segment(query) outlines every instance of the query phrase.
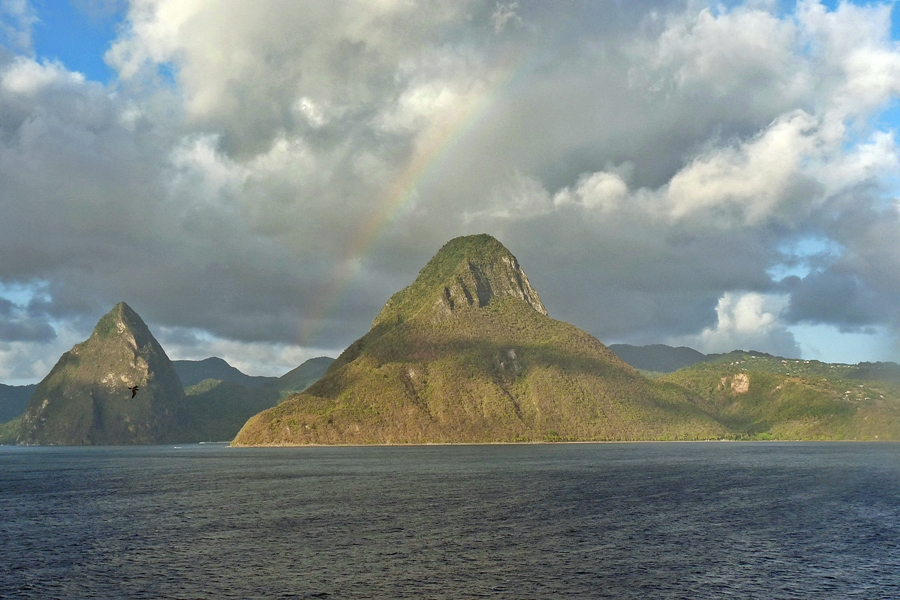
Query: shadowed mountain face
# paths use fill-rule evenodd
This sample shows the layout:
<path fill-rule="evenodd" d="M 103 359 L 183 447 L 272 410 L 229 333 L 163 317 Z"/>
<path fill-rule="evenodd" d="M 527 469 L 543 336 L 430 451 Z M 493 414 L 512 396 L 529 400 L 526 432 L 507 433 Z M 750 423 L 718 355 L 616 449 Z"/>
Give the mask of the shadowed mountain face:
<path fill-rule="evenodd" d="M 493 237 L 482 235 L 453 239 L 425 266 L 413 284 L 393 296 L 375 319 L 371 331 L 349 347 L 311 388 L 250 419 L 235 439 L 237 445 L 331 443 L 395 443 L 714 438 L 726 430 L 688 401 L 686 392 L 677 386 L 656 383 L 640 375 L 593 337 L 571 325 L 551 319 L 514 256 Z"/>
<path fill-rule="evenodd" d="M 126 303 L 121 303 L 99 320 L 90 338 L 63 354 L 48 376 L 38 384 L 24 413 L 17 440 L 19 444 L 37 445 L 128 444 L 149 444 L 177 440 L 184 423 L 185 394 L 169 358 L 139 316 Z M 133 399 L 131 389 L 134 385 L 139 388 Z"/>
<path fill-rule="evenodd" d="M 34 391 L 37 386 L 34 384 L 22 386 L 11 386 L 0 384 L 0 424 L 16 418 L 22 415 Z"/>
<path fill-rule="evenodd" d="M 215 358 L 195 362 L 191 367 L 195 370 L 189 375 L 196 377 L 206 375 L 201 382 L 186 388 L 188 420 L 191 424 L 190 436 L 185 439 L 192 441 L 230 441 L 249 418 L 262 411 L 276 405 L 286 396 L 304 390 L 321 376 L 334 359 L 327 357 L 318 357 L 307 361 L 279 378 L 247 376 L 221 359 Z M 256 384 L 249 388 L 240 382 L 250 379 Z M 179 361 L 175 361 L 176 371 L 179 366 Z M 259 380 L 265 380 L 262 385 L 257 384 Z M 227 368 L 221 369 L 223 363 Z"/>
<path fill-rule="evenodd" d="M 232 382 L 243 386 L 252 388 L 267 385 L 277 381 L 276 377 L 254 376 L 246 375 L 236 368 L 227 363 L 224 359 L 216 357 L 210 357 L 199 361 L 189 360 L 180 360 L 172 361 L 175 371 L 184 387 L 190 387 L 208 379 Z"/>
<path fill-rule="evenodd" d="M 625 344 L 613 344 L 608 347 L 623 360 L 635 368 L 653 372 L 670 373 L 697 363 L 706 361 L 712 358 L 693 349 L 685 347 L 675 347 L 659 344 L 644 346 L 636 346 Z"/>

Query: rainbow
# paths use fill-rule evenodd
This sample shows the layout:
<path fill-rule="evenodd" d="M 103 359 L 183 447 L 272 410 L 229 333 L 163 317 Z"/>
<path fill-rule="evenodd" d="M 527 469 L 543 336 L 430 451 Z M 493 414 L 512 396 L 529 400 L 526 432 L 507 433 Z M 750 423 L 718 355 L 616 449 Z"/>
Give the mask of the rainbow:
<path fill-rule="evenodd" d="M 527 64 L 526 60 L 513 60 L 514 55 L 508 53 L 501 62 L 501 69 L 493 84 L 451 118 L 433 126 L 422 137 L 425 141 L 420 146 L 401 172 L 396 176 L 379 197 L 371 214 L 351 237 L 351 241 L 330 275 L 317 290 L 298 340 L 301 345 L 309 344 L 319 332 L 329 309 L 337 303 L 351 281 L 359 272 L 363 263 L 362 258 L 372 250 L 388 223 L 416 197 L 416 189 L 428 181 L 438 169 L 445 157 L 449 156 L 463 138 L 491 115 L 514 90 Z"/>

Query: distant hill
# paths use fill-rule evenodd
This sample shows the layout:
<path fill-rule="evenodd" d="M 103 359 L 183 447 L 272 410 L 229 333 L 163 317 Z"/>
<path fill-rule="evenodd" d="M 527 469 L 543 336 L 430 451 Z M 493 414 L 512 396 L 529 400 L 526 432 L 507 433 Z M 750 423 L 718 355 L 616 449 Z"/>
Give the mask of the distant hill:
<path fill-rule="evenodd" d="M 321 377 L 334 360 L 329 357 L 318 357 L 308 360 L 279 378 L 254 378 L 254 385 L 249 387 L 233 380 L 222 380 L 208 378 L 194 385 L 185 388 L 187 402 L 191 441 L 231 441 L 249 418 L 264 410 L 275 406 L 287 396 L 304 390 Z M 224 363 L 229 369 L 220 369 L 218 373 L 233 377 L 235 372 L 241 376 L 248 377 L 221 359 L 215 359 L 211 364 Z M 258 384 L 259 379 L 266 379 L 263 385 Z M 240 377 L 233 378 L 242 381 Z"/>
<path fill-rule="evenodd" d="M 230 441 L 250 417 L 277 404 L 280 398 L 278 390 L 273 388 L 247 387 L 230 381 L 208 379 L 185 389 L 187 404 L 186 415 L 189 429 L 183 441 Z"/>
<path fill-rule="evenodd" d="M 283 375 L 274 382 L 269 384 L 277 388 L 282 394 L 282 399 L 287 395 L 305 390 L 323 376 L 335 359 L 323 356 L 309 359 L 294 369 Z"/>
<path fill-rule="evenodd" d="M 213 357 L 198 361 L 184 360 L 172 361 L 172 365 L 187 394 L 200 393 L 190 389 L 207 380 L 234 383 L 247 389 L 270 388 L 276 391 L 272 403 L 262 406 L 258 400 L 258 395 L 248 391 L 248 409 L 239 411 L 242 416 L 229 417 L 242 421 L 230 431 L 232 438 L 246 419 L 263 409 L 276 404 L 290 394 L 303 391 L 322 376 L 334 359 L 324 356 L 310 359 L 280 377 L 248 376 L 219 357 Z M 13 386 L 0 384 L 0 425 L 22 416 L 37 385 Z M 239 389 L 232 386 L 225 386 L 229 391 L 229 405 L 234 406 L 233 397 L 239 394 Z M 198 425 L 200 432 L 199 439 L 208 439 L 207 425 Z M 202 421 L 199 413 L 192 409 L 193 419 L 198 423 Z M 10 438 L 0 436 L 0 443 L 8 443 Z M 202 404 L 213 406 L 208 399 L 204 399 Z M 11 439 L 14 444 L 16 436 L 15 432 Z M 209 391 L 209 384 L 202 389 Z"/>
<path fill-rule="evenodd" d="M 493 237 L 482 235 L 451 239 L 428 263 L 410 286 L 393 295 L 375 319 L 371 331 L 348 347 L 313 386 L 250 419 L 235 438 L 234 445 L 265 445 L 365 443 L 490 442 L 582 440 L 707 439 L 725 434 L 727 430 L 690 402 L 688 394 L 676 385 L 657 383 L 639 374 L 593 337 L 571 325 L 550 318 L 515 257 Z"/>
<path fill-rule="evenodd" d="M 640 370 L 663 373 L 670 373 L 697 363 L 709 360 L 708 356 L 696 350 L 686 347 L 674 347 L 658 344 L 643 346 L 635 346 L 627 344 L 613 344 L 608 347 L 626 363 Z"/>
<path fill-rule="evenodd" d="M 21 386 L 11 386 L 0 383 L 0 423 L 5 423 L 22 415 L 25 410 L 33 392 L 37 388 L 37 384 L 33 384 Z"/>
<path fill-rule="evenodd" d="M 732 437 L 752 439 L 819 440 L 900 440 L 900 384 L 888 376 L 896 372 L 893 363 L 884 363 L 876 369 L 865 363 L 858 365 L 830 364 L 812 360 L 789 359 L 758 352 L 735 351 L 663 376 L 660 380 L 682 386 L 693 395 L 698 406 L 730 429 Z"/>
<path fill-rule="evenodd" d="M 199 361 L 187 360 L 181 360 L 171 361 L 182 385 L 186 388 L 197 384 L 207 379 L 211 379 L 236 383 L 246 387 L 258 387 L 275 382 L 278 378 L 274 377 L 256 376 L 248 376 L 219 357 L 211 357 Z"/>
<path fill-rule="evenodd" d="M 900 383 L 900 365 L 892 362 L 862 362 L 855 366 L 855 369 L 851 371 L 848 377 L 856 379 L 860 379 L 876 381 L 885 381 L 889 382 Z"/>

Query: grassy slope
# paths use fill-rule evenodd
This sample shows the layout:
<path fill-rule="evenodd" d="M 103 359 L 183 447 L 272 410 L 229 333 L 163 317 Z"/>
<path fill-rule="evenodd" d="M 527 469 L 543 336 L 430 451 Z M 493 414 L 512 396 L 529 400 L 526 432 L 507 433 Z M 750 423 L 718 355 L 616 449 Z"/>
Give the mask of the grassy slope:
<path fill-rule="evenodd" d="M 389 326 L 383 320 L 339 357 L 326 375 L 308 390 L 251 419 L 234 442 L 238 444 L 487 442 L 496 441 L 683 439 L 712 438 L 725 434 L 725 429 L 687 401 L 685 392 L 676 386 L 653 383 L 625 364 L 595 339 L 571 325 L 542 316 L 520 299 L 496 297 L 487 308 L 466 308 L 456 311 L 453 317 L 436 323 L 421 319 L 395 319 L 402 311 L 393 312 L 391 320 L 401 324 Z"/>
<path fill-rule="evenodd" d="M 841 440 L 900 440 L 900 383 L 854 379 L 859 373 L 858 367 L 849 365 L 831 365 L 815 361 L 788 359 L 755 353 L 734 352 L 714 362 L 697 364 L 659 379 L 682 386 L 695 396 L 697 403 L 733 431 L 734 436 L 761 439 Z"/>

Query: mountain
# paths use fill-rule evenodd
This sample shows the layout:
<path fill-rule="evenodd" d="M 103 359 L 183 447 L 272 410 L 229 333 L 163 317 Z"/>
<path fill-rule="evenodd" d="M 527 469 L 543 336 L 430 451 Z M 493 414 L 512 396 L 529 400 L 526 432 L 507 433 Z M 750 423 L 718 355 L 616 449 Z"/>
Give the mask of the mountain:
<path fill-rule="evenodd" d="M 5 423 L 22 415 L 23 414 L 32 395 L 37 386 L 36 384 L 20 386 L 11 386 L 0 383 L 0 423 Z"/>
<path fill-rule="evenodd" d="M 185 388 L 195 385 L 207 379 L 212 379 L 236 383 L 246 387 L 258 387 L 275 382 L 279 378 L 260 376 L 251 376 L 245 374 L 222 359 L 217 357 L 210 357 L 199 361 L 187 360 L 180 360 L 172 361 L 173 366 L 180 381 Z"/>
<path fill-rule="evenodd" d="M 854 370 L 848 376 L 849 378 L 900 383 L 900 365 L 893 362 L 861 362 L 856 365 Z"/>
<path fill-rule="evenodd" d="M 246 388 L 275 388 L 283 394 L 302 391 L 321 377 L 335 359 L 323 356 L 310 359 L 280 377 L 252 376 L 245 374 L 221 358 L 213 357 L 197 361 L 187 360 L 171 361 L 182 384 L 186 389 L 207 380 L 212 380 L 235 383 Z"/>
<path fill-rule="evenodd" d="M 614 344 L 609 346 L 610 350 L 630 365 L 640 370 L 663 373 L 670 373 L 682 368 L 701 362 L 709 360 L 709 356 L 687 347 L 674 347 L 658 344 L 643 346 L 636 346 L 625 344 Z"/>
<path fill-rule="evenodd" d="M 52 370 L 37 386 L 23 416 L 16 443 L 29 445 L 136 444 L 149 444 L 175 440 L 186 436 L 185 397 L 182 386 L 168 357 L 139 316 L 124 302 L 118 304 L 98 322 L 90 338 L 64 353 Z M 131 386 L 140 387 L 132 399 Z"/>
<path fill-rule="evenodd" d="M 276 382 L 270 384 L 277 388 L 284 395 L 303 391 L 321 378 L 335 359 L 323 356 L 309 359 L 297 367 L 278 378 Z"/>
<path fill-rule="evenodd" d="M 393 295 L 375 319 L 369 332 L 346 349 L 315 385 L 250 419 L 234 439 L 234 445 L 328 444 L 673 439 L 715 438 L 728 432 L 689 401 L 687 392 L 675 385 L 657 383 L 641 375 L 593 337 L 571 325 L 551 318 L 515 257 L 499 242 L 486 234 L 452 239 L 431 259 L 411 285 Z"/>
<path fill-rule="evenodd" d="M 218 373 L 235 379 L 222 379 L 208 378 L 185 389 L 188 419 L 193 441 L 230 441 L 250 417 L 264 410 L 277 405 L 286 396 L 303 390 L 320 378 L 334 359 L 327 357 L 318 357 L 308 360 L 279 378 L 254 377 L 253 380 L 266 379 L 262 386 L 255 381 L 251 387 L 238 383 L 248 377 L 221 359 L 197 361 L 209 365 L 217 365 L 220 360 L 228 369 L 219 369 Z"/>
<path fill-rule="evenodd" d="M 230 441 L 250 417 L 277 404 L 281 396 L 277 388 L 267 387 L 247 387 L 237 383 L 212 379 L 207 379 L 184 390 L 187 400 L 186 413 L 190 435 L 185 437 L 184 441 Z"/>
<path fill-rule="evenodd" d="M 660 381 L 679 385 L 690 392 L 698 405 L 732 431 L 731 437 L 753 439 L 812 440 L 900 440 L 900 382 L 893 378 L 899 370 L 894 363 L 829 364 L 813 360 L 788 359 L 757 352 L 735 351 L 661 377 Z"/>

